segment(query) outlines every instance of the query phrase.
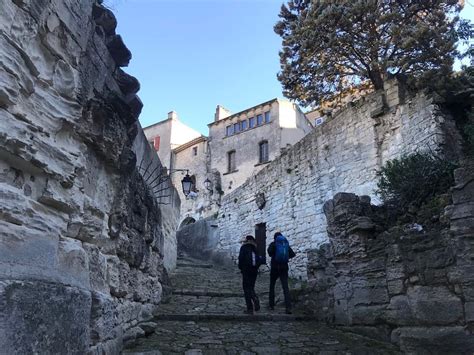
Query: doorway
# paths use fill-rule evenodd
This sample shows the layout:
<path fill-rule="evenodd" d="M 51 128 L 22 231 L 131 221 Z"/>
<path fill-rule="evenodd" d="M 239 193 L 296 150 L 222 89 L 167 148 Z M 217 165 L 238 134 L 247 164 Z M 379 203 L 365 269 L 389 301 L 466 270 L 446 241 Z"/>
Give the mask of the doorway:
<path fill-rule="evenodd" d="M 257 246 L 257 252 L 258 258 L 262 263 L 266 263 L 266 223 L 260 223 L 255 226 L 255 235 Z"/>

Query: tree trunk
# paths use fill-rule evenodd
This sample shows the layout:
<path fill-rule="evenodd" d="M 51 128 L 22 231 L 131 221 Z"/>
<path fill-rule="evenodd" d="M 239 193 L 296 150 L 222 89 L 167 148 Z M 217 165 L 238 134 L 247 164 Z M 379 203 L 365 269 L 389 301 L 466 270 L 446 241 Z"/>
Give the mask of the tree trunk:
<path fill-rule="evenodd" d="M 371 68 L 368 73 L 369 78 L 374 86 L 374 88 L 377 92 L 377 90 L 382 90 L 384 81 L 383 80 L 382 74 L 379 68 Z"/>

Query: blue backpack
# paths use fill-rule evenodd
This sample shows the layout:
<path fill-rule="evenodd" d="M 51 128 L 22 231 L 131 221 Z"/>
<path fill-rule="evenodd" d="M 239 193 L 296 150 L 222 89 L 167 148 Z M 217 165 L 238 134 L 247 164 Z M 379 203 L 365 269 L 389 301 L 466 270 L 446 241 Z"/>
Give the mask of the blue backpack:
<path fill-rule="evenodd" d="M 282 263 L 280 264 L 288 263 L 289 259 L 289 244 L 286 238 L 282 235 L 281 235 L 276 238 L 275 243 L 275 254 L 274 258 L 277 263 Z"/>

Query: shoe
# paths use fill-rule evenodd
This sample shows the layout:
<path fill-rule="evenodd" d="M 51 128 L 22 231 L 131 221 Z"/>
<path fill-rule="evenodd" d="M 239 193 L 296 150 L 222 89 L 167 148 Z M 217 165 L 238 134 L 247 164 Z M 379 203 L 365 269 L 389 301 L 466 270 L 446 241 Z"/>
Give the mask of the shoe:
<path fill-rule="evenodd" d="M 292 313 L 291 309 L 286 309 L 285 313 L 288 314 L 292 314 Z"/>
<path fill-rule="evenodd" d="M 255 311 L 259 311 L 260 309 L 260 303 L 258 298 L 257 297 L 254 301 L 254 309 Z"/>

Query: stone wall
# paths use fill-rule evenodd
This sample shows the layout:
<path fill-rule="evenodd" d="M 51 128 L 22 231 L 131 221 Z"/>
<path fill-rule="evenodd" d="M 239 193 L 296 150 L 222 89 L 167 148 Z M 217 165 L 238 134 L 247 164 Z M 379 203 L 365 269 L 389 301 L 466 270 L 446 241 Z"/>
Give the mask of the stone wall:
<path fill-rule="evenodd" d="M 218 218 L 220 239 L 218 247 L 235 259 L 239 249 L 238 239 L 243 235 L 254 232 L 255 224 L 266 223 L 267 237 L 280 230 L 288 237 L 297 254 L 290 269 L 294 276 L 306 277 L 307 251 L 316 248 L 327 241 L 326 220 L 322 209 L 323 203 L 340 190 L 374 197 L 376 186 L 376 172 L 386 160 L 418 150 L 428 150 L 437 151 L 443 147 L 446 130 L 451 130 L 451 124 L 431 100 L 423 94 L 408 97 L 403 90 L 399 90 L 396 82 L 388 82 L 384 95 L 373 93 L 346 106 L 330 119 L 309 134 L 234 191 L 224 196 Z M 256 196 L 264 197 L 266 204 L 260 209 L 256 202 Z"/>
<path fill-rule="evenodd" d="M 359 197 L 353 194 L 339 193 L 324 206 L 328 222 L 329 243 L 312 252 L 309 257 L 308 286 L 299 297 L 302 304 L 320 319 L 337 325 L 348 326 L 352 329 L 387 338 L 398 344 L 402 351 L 409 353 L 472 353 L 474 349 L 474 267 L 472 261 L 474 254 L 474 163 L 456 171 L 456 185 L 453 190 L 452 204 L 445 209 L 445 214 L 441 219 L 446 225 L 420 229 L 409 225 L 385 228 L 386 218 L 383 209 L 371 205 L 369 197 Z"/>
<path fill-rule="evenodd" d="M 143 333 L 138 324 L 151 318 L 153 310 L 161 300 L 163 287 L 167 282 L 164 256 L 173 246 L 171 231 L 176 228 L 179 199 L 174 204 L 164 208 L 149 187 L 136 157 L 141 138 L 136 135 L 140 130 L 137 120 L 142 105 L 136 94 L 139 88 L 138 81 L 121 70 L 120 66 L 126 66 L 131 56 L 115 31 L 116 21 L 112 13 L 93 0 L 48 1 L 44 0 L 0 1 L 0 347 L 4 353 L 58 353 L 71 354 L 98 353 L 119 353 L 124 340 Z"/>

